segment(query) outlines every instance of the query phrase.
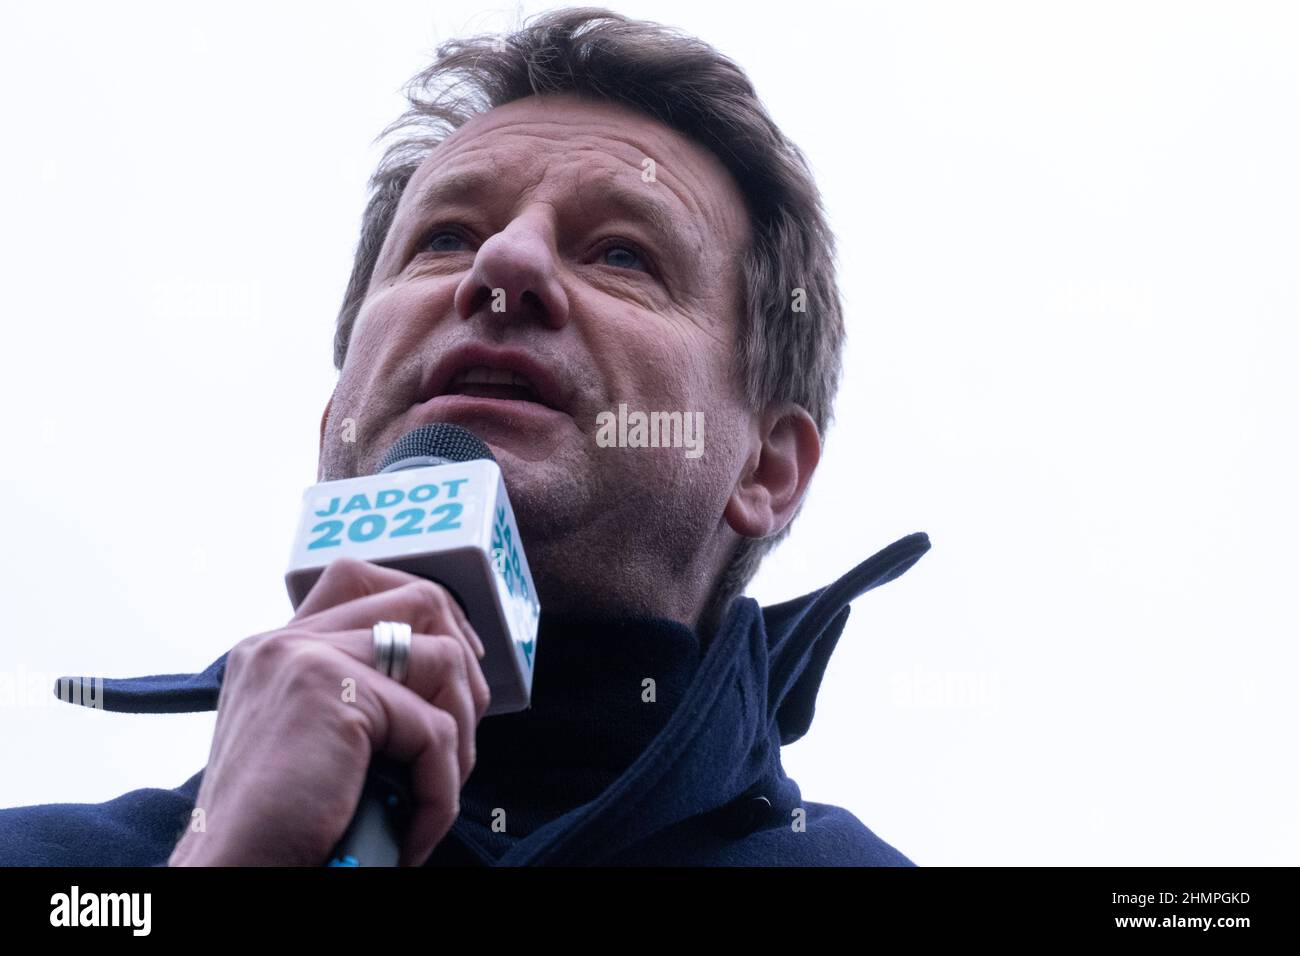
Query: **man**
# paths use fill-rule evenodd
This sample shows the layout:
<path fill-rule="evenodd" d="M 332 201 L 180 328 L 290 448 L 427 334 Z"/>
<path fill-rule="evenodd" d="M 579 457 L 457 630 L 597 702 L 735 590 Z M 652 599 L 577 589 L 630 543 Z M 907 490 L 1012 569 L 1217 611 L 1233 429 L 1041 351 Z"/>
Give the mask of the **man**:
<path fill-rule="evenodd" d="M 414 811 L 401 852 L 402 864 L 911 864 L 844 809 L 806 801 L 781 768 L 779 749 L 807 732 L 817 688 L 854 596 L 904 572 L 929 548 L 922 533 L 902 539 L 821 591 L 765 610 L 739 595 L 765 553 L 788 529 L 818 463 L 839 373 L 842 325 L 830 234 L 807 165 L 764 112 L 742 70 L 704 44 L 661 27 L 597 10 L 546 13 L 509 37 L 450 42 L 409 88 L 410 111 L 385 132 L 396 134 L 376 173 L 334 345 L 340 378 L 321 419 L 319 479 L 369 474 L 392 443 L 416 425 L 438 421 L 466 426 L 491 446 L 507 482 L 543 607 L 531 708 L 483 719 L 490 695 L 478 664 L 484 649 L 456 602 L 438 585 L 364 562 L 334 561 L 285 627 L 242 640 L 202 673 L 104 681 L 100 705 L 113 711 L 218 711 L 208 766 L 175 790 L 138 790 L 102 805 L 49 805 L 0 811 L 0 864 L 323 864 L 349 823 L 373 755 L 411 765 Z M 700 454 L 662 443 L 597 441 L 598 421 L 619 409 L 700 416 Z M 371 627 L 381 620 L 408 623 L 414 632 L 408 676 L 400 682 L 372 668 Z M 340 677 L 359 680 L 355 702 L 339 700 Z"/>

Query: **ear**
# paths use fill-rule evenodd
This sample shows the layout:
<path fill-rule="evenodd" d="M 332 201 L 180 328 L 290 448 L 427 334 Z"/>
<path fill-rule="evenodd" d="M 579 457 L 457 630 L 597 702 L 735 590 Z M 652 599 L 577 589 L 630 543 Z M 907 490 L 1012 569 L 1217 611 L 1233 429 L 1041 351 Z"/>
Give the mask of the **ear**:
<path fill-rule="evenodd" d="M 817 428 L 808 412 L 800 406 L 792 404 L 768 409 L 759 420 L 760 444 L 747 462 L 744 470 L 724 509 L 724 518 L 736 534 L 751 538 L 763 538 L 779 532 L 794 516 L 820 459 L 821 445 Z"/>
<path fill-rule="evenodd" d="M 320 422 L 320 430 L 318 454 L 318 470 L 317 481 L 319 482 L 323 476 L 323 449 L 328 419 L 332 403 L 333 393 L 332 393 L 327 401 L 322 414 Z"/>

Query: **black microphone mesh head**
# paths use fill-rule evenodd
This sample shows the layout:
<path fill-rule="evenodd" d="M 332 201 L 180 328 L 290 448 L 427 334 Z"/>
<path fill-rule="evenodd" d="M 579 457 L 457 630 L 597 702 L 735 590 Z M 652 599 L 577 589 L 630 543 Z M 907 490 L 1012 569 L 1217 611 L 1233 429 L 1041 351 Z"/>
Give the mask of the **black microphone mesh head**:
<path fill-rule="evenodd" d="M 376 468 L 376 472 L 381 472 L 398 462 L 413 458 L 439 458 L 449 462 L 459 462 L 482 459 L 496 461 L 494 456 L 487 444 L 465 428 L 447 423 L 434 423 L 420 426 L 410 431 L 391 446 Z"/>

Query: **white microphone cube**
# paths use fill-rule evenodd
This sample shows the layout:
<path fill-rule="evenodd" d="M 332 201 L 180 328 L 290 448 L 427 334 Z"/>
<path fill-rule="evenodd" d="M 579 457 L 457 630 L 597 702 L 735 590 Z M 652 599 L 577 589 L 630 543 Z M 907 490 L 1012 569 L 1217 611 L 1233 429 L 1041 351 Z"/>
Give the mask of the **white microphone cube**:
<path fill-rule="evenodd" d="M 490 459 L 475 459 L 321 483 L 307 489 L 285 581 L 295 610 L 329 563 L 343 556 L 401 570 L 442 584 L 458 600 L 487 651 L 480 664 L 492 695 L 487 715 L 520 711 L 530 704 L 540 607 L 500 468 Z"/>

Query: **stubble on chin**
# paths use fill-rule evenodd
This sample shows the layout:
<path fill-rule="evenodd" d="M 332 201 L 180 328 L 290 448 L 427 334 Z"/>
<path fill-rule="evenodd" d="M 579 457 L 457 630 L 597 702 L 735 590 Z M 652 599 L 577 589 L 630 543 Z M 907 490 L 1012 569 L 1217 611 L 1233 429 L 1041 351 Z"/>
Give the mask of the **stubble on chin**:
<path fill-rule="evenodd" d="M 333 481 L 356 477 L 363 474 L 362 466 L 368 456 L 372 454 L 371 442 L 365 440 L 366 431 L 370 426 L 353 413 L 332 412 L 328 417 L 321 452 L 320 481 Z"/>
<path fill-rule="evenodd" d="M 407 408 L 402 402 L 381 395 L 360 401 L 354 400 L 346 390 L 336 390 L 327 422 L 321 454 L 321 481 L 331 481 L 371 474 L 391 441 L 395 441 L 397 436 L 381 443 L 380 436 Z"/>

